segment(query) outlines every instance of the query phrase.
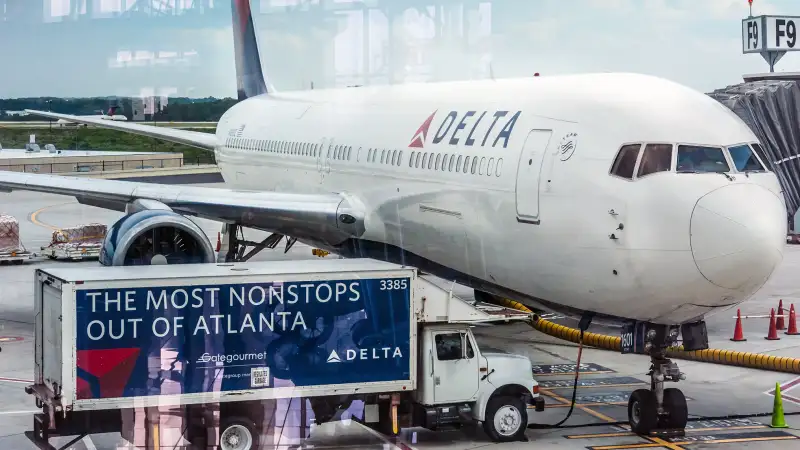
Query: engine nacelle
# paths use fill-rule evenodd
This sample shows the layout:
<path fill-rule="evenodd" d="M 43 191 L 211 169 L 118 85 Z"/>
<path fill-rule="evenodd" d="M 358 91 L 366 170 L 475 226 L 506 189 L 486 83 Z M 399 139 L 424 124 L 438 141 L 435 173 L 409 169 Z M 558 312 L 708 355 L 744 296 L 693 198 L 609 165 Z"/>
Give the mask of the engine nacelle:
<path fill-rule="evenodd" d="M 207 236 L 194 222 L 182 215 L 169 210 L 157 209 L 149 209 L 136 212 L 125 216 L 115 223 L 107 232 L 99 258 L 101 264 L 107 266 L 214 263 L 215 253 Z"/>

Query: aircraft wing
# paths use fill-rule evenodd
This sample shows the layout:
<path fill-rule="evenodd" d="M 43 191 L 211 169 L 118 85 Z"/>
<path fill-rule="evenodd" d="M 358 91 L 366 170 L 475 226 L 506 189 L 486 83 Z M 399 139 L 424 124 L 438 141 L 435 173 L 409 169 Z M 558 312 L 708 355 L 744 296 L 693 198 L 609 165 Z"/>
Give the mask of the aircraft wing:
<path fill-rule="evenodd" d="M 201 132 L 163 127 L 159 127 L 134 123 L 110 120 L 97 117 L 84 117 L 25 109 L 27 113 L 54 119 L 61 119 L 72 122 L 96 126 L 155 138 L 199 148 L 213 151 L 217 143 L 216 134 Z"/>
<path fill-rule="evenodd" d="M 222 188 L 146 183 L 0 171 L 0 191 L 26 190 L 71 196 L 76 198 L 79 203 L 124 212 L 127 204 L 137 201 L 149 209 L 164 209 L 158 202 L 181 214 L 226 222 L 300 238 L 307 237 L 333 244 L 339 243 L 348 238 L 361 236 L 364 231 L 365 208 L 357 198 L 344 194 L 302 194 L 244 191 Z"/>

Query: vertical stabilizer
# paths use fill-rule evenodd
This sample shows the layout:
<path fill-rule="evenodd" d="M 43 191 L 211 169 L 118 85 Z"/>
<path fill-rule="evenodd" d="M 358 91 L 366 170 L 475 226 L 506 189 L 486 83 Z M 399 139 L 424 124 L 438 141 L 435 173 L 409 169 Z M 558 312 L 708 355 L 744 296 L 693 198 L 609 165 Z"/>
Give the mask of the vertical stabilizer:
<path fill-rule="evenodd" d="M 253 16 L 251 10 L 250 0 L 232 0 L 232 16 L 238 99 L 243 100 L 257 95 L 269 93 L 262 70 L 256 37 Z"/>

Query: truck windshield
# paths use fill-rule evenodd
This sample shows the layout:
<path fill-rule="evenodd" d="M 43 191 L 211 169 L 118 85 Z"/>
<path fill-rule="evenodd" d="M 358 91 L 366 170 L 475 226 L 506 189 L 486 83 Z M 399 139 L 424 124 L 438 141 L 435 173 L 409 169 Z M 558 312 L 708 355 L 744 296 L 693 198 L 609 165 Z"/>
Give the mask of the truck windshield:
<path fill-rule="evenodd" d="M 715 173 L 723 173 L 731 170 L 725 158 L 722 148 L 690 145 L 679 145 L 677 156 L 677 173 L 698 173 L 702 172 Z"/>
<path fill-rule="evenodd" d="M 735 167 L 739 172 L 764 172 L 765 170 L 761 163 L 758 160 L 756 156 L 748 145 L 738 145 L 740 146 L 735 146 L 728 149 Z"/>

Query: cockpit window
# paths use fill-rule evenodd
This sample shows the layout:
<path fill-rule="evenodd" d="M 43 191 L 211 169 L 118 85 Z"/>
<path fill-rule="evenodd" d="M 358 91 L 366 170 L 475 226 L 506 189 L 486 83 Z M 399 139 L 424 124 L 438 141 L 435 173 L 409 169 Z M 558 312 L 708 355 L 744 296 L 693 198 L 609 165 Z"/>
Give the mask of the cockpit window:
<path fill-rule="evenodd" d="M 633 176 L 638 155 L 641 144 L 630 144 L 622 147 L 619 152 L 612 168 L 612 174 L 623 178 L 632 179 Z"/>
<path fill-rule="evenodd" d="M 734 165 L 739 172 L 754 172 L 752 171 L 760 172 L 764 171 L 764 168 L 748 145 L 738 145 L 740 146 L 729 147 L 729 152 Z"/>
<path fill-rule="evenodd" d="M 770 165 L 768 161 L 767 157 L 763 149 L 760 144 L 756 143 L 751 143 L 752 147 L 755 152 L 762 163 L 766 166 L 766 170 L 770 170 Z"/>
<path fill-rule="evenodd" d="M 693 173 L 704 172 L 723 173 L 731 170 L 726 159 L 722 148 L 701 146 L 685 145 L 678 145 L 677 166 L 676 171 L 679 173 Z"/>
<path fill-rule="evenodd" d="M 644 150 L 640 164 L 638 169 L 637 178 L 658 172 L 671 171 L 672 157 L 673 144 L 647 144 Z"/>

